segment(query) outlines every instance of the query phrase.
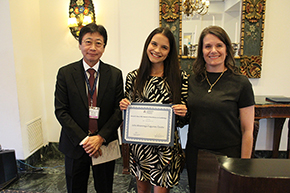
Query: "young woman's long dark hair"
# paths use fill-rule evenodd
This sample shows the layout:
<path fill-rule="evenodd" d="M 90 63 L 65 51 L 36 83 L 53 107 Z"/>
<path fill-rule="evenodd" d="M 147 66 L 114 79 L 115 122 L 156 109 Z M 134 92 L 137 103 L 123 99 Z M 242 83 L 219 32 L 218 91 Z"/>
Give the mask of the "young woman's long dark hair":
<path fill-rule="evenodd" d="M 162 34 L 168 38 L 170 46 L 170 50 L 167 57 L 164 61 L 164 72 L 163 74 L 170 88 L 172 95 L 172 100 L 173 104 L 181 103 L 181 80 L 180 67 L 178 59 L 177 48 L 174 36 L 168 27 L 158 27 L 150 33 L 147 39 L 146 39 L 143 51 L 141 63 L 138 72 L 136 80 L 134 87 L 134 98 L 137 93 L 142 97 L 142 92 L 146 82 L 149 78 L 151 71 L 152 64 L 147 54 L 147 49 L 154 35 L 158 34 Z"/>
<path fill-rule="evenodd" d="M 204 80 L 205 76 L 204 74 L 205 72 L 205 65 L 206 63 L 203 56 L 203 40 L 206 35 L 209 34 L 215 35 L 217 37 L 226 45 L 226 51 L 227 55 L 224 64 L 225 62 L 225 67 L 229 69 L 233 74 L 239 74 L 239 71 L 236 65 L 235 66 L 234 52 L 231 41 L 227 33 L 221 27 L 217 26 L 209 26 L 202 31 L 200 37 L 199 37 L 197 57 L 193 64 L 193 71 L 196 76 L 196 78 L 200 81 Z"/>

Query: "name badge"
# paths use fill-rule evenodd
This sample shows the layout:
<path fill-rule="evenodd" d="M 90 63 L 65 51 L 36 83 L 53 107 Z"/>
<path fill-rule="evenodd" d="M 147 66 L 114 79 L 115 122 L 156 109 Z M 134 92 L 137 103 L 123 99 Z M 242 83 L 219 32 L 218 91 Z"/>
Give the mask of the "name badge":
<path fill-rule="evenodd" d="M 99 115 L 100 108 L 98 107 L 94 107 L 90 106 L 89 109 L 89 118 L 94 119 L 98 119 Z"/>

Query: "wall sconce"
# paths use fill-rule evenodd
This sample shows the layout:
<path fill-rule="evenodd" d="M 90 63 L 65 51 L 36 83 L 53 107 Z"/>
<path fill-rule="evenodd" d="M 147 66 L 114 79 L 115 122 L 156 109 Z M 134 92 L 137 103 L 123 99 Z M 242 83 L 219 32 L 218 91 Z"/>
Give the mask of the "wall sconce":
<path fill-rule="evenodd" d="M 82 27 L 90 23 L 96 22 L 95 21 L 95 17 L 94 6 L 92 0 L 71 0 L 70 2 L 69 11 L 68 26 L 73 36 L 78 40 L 79 34 L 80 31 Z"/>

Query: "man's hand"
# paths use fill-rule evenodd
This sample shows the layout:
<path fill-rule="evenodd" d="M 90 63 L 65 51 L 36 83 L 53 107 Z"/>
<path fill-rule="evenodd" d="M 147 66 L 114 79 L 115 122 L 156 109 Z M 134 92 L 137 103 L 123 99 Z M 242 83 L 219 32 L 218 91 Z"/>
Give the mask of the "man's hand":
<path fill-rule="evenodd" d="M 92 156 L 96 158 L 97 158 L 97 157 L 102 155 L 102 152 L 100 148 L 104 141 L 104 139 L 99 135 L 94 135 L 96 136 L 91 136 L 84 142 L 83 147 L 86 152 L 87 153 L 88 153 L 91 158 Z"/>

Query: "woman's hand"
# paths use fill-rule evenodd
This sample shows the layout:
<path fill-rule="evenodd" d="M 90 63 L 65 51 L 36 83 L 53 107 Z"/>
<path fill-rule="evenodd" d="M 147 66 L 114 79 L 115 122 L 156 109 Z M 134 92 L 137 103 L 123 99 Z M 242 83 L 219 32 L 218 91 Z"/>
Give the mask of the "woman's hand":
<path fill-rule="evenodd" d="M 131 104 L 129 100 L 125 98 L 123 99 L 119 102 L 120 111 L 121 110 L 126 110 L 129 104 L 130 105 Z"/>
<path fill-rule="evenodd" d="M 186 105 L 178 104 L 177 105 L 173 105 L 172 107 L 174 111 L 175 114 L 183 117 L 185 116 L 187 112 L 187 108 Z"/>

